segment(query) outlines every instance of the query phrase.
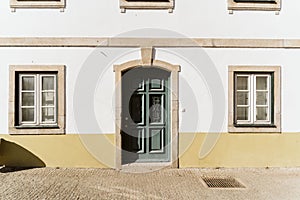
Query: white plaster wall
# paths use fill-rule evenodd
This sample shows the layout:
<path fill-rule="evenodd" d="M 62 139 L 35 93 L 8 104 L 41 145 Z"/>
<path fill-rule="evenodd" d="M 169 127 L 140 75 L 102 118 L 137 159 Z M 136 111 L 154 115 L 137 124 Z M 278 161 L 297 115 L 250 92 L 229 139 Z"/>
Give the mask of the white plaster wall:
<path fill-rule="evenodd" d="M 300 107 L 296 105 L 300 102 L 300 94 L 297 92 L 300 84 L 299 76 L 300 70 L 300 50 L 293 49 L 289 50 L 285 49 L 201 49 L 184 48 L 182 49 L 157 49 L 156 59 L 164 60 L 172 64 L 177 64 L 181 65 L 179 94 L 180 92 L 180 132 L 187 132 L 196 131 L 203 132 L 210 131 L 214 132 L 219 130 L 210 129 L 213 115 L 219 111 L 213 110 L 212 98 L 210 88 L 207 83 L 207 79 L 216 80 L 219 76 L 225 96 L 225 101 L 220 103 L 224 105 L 225 114 L 223 124 L 221 131 L 227 132 L 227 103 L 228 65 L 282 65 L 282 128 L 283 132 L 300 132 L 298 112 L 300 112 Z M 140 55 L 138 49 L 112 49 L 104 48 L 96 50 L 92 48 L 0 48 L 0 107 L 1 111 L 0 124 L 0 133 L 4 134 L 8 132 L 8 112 L 9 64 L 66 64 L 66 133 L 77 133 L 78 130 L 76 126 L 74 109 L 73 105 L 74 99 L 74 94 L 77 78 L 86 62 L 90 59 L 90 55 L 96 52 L 97 56 L 92 62 L 103 71 L 94 86 L 87 78 L 85 88 L 94 87 L 92 96 L 95 110 L 95 114 L 100 130 L 79 130 L 80 133 L 90 133 L 94 131 L 96 133 L 114 133 L 114 73 L 112 67 L 113 64 L 120 64 L 133 59 L 138 59 Z M 212 77 L 203 76 L 204 69 L 209 67 L 215 68 L 217 73 Z M 192 60 L 189 56 L 200 58 L 200 60 Z M 84 119 L 89 120 L 89 115 Z M 106 58 L 106 62 L 102 61 Z"/>
<path fill-rule="evenodd" d="M 167 10 L 129 10 L 125 13 L 120 13 L 119 4 L 119 0 L 91 0 L 87 1 L 77 0 L 66 0 L 67 3 L 65 12 L 61 12 L 57 9 L 19 9 L 14 13 L 11 12 L 9 6 L 9 0 L 2 0 L 0 3 L 0 36 L 56 36 L 60 37 L 65 36 L 76 36 L 83 37 L 90 36 L 105 37 L 107 36 L 112 37 L 124 32 L 133 30 L 146 28 L 165 29 L 171 30 L 185 35 L 189 37 L 207 37 L 236 38 L 299 38 L 300 33 L 300 29 L 298 25 L 298 19 L 300 19 L 300 1 L 296 1 L 282 0 L 282 9 L 279 16 L 273 12 L 257 11 L 237 11 L 232 15 L 228 14 L 227 5 L 227 0 L 175 0 L 176 7 L 173 13 L 168 13 Z"/>
<path fill-rule="evenodd" d="M 85 60 L 92 50 L 83 48 L 77 49 L 70 48 L 66 49 L 60 48 L 1 48 L 0 51 L 0 92 L 0 105 L 1 109 L 0 126 L 0 133 L 8 133 L 8 105 L 9 83 L 9 65 L 23 65 L 38 64 L 45 65 L 49 64 L 52 65 L 66 65 L 66 102 L 68 102 L 66 107 L 67 119 L 66 124 L 67 126 L 66 131 L 74 132 L 74 121 L 72 117 L 73 113 L 72 105 L 72 100 L 74 88 L 75 81 L 79 70 L 81 66 Z"/>
<path fill-rule="evenodd" d="M 298 113 L 300 112 L 300 108 L 297 104 L 300 100 L 300 96 L 297 91 L 299 87 L 300 83 L 299 75 L 300 57 L 300 50 L 292 49 L 246 49 L 207 49 L 206 51 L 213 61 L 218 70 L 222 77 L 224 82 L 224 86 L 226 90 L 226 95 L 228 90 L 227 67 L 229 65 L 262 65 L 281 66 L 281 94 L 282 132 L 300 132 L 299 122 L 299 118 Z M 227 118 L 226 121 L 227 124 Z"/>

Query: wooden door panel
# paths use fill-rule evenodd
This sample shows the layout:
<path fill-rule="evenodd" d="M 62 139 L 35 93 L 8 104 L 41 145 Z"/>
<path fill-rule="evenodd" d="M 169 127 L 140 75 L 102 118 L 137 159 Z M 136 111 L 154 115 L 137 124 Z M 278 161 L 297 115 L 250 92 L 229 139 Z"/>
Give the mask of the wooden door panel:
<path fill-rule="evenodd" d="M 165 162 L 170 160 L 170 134 L 169 116 L 170 114 L 170 100 L 168 86 L 170 75 L 170 73 L 156 68 L 136 68 L 131 70 L 130 70 L 122 75 L 122 119 L 121 123 L 122 135 L 122 159 L 123 163 L 136 162 Z"/>

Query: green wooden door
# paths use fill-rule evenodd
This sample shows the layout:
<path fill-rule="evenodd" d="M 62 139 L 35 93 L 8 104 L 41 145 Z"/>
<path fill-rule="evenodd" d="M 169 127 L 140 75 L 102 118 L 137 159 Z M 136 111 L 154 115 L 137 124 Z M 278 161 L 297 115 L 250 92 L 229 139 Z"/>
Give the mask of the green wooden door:
<path fill-rule="evenodd" d="M 122 74 L 122 120 L 121 124 L 122 152 L 122 163 L 143 162 L 166 162 L 170 160 L 170 106 L 169 83 L 170 73 L 156 68 L 134 68 Z"/>

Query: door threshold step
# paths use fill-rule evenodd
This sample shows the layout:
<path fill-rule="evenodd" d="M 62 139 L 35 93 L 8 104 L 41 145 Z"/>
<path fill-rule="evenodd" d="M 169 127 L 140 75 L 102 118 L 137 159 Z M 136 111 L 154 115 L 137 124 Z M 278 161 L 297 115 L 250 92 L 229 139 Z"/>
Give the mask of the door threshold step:
<path fill-rule="evenodd" d="M 164 169 L 169 168 L 171 168 L 171 163 L 129 163 L 131 164 L 126 164 L 122 165 L 121 171 L 123 172 L 132 173 L 148 173 Z"/>

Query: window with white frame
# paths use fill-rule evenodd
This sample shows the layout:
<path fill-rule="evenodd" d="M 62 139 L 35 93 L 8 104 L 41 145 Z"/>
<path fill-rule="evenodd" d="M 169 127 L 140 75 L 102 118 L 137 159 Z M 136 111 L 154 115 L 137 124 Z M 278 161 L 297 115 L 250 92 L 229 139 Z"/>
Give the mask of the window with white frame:
<path fill-rule="evenodd" d="M 254 73 L 250 74 L 236 73 L 235 76 L 235 122 L 238 126 L 244 124 L 249 125 L 272 124 L 273 118 L 271 110 L 272 100 L 272 86 L 271 82 L 272 78 L 272 74 L 266 74 Z"/>
<path fill-rule="evenodd" d="M 171 11 L 172 13 L 174 6 L 174 0 L 119 0 L 121 11 L 125 13 L 126 9 L 168 9 L 170 13 Z"/>
<path fill-rule="evenodd" d="M 56 95 L 57 97 L 56 80 L 56 74 L 47 74 L 39 73 L 33 74 L 19 73 L 19 92 L 18 90 L 19 97 L 19 114 L 18 112 L 19 124 L 20 126 L 27 125 L 57 125 L 57 102 Z"/>
<path fill-rule="evenodd" d="M 228 75 L 228 132 L 247 132 L 249 133 L 254 132 L 277 133 L 281 132 L 281 70 L 280 66 L 229 66 Z"/>
<path fill-rule="evenodd" d="M 64 134 L 65 132 L 65 65 L 10 65 L 9 86 L 9 114 L 8 112 L 9 120 L 9 134 Z"/>
<path fill-rule="evenodd" d="M 233 10 L 254 10 L 273 11 L 280 11 L 281 9 L 281 0 L 228 0 L 228 10 L 232 11 L 230 12 L 231 14 Z"/>

